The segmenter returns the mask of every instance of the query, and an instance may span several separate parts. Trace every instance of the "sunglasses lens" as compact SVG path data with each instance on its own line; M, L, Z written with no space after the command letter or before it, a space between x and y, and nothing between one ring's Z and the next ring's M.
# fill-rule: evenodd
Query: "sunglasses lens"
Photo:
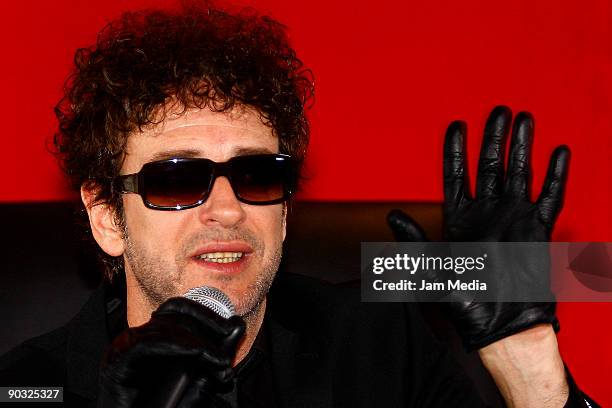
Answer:
M263 155L259 156L245 156L232 160L232 171L231 178L235 193L241 200L251 203L263 203L280 202L287 198L292 189L293 179L293 164L289 158L275 155Z
M194 204L205 197L211 177L212 167L211 163L207 162L171 161L158 162L150 164L145 170L144 174L146 189L145 200L151 204L160 207L168 207L185 206Z
M175 159L149 163L144 166L140 173L139 185L141 189L139 192L149 207L158 209L177 210L187 207L200 204L208 198L213 177L226 176L230 179L232 187L238 199L245 203L262 205L279 203L287 199L293 191L295 180L295 166L290 157L282 155L265 154L259 155L237 157L225 163L217 164L207 159Z

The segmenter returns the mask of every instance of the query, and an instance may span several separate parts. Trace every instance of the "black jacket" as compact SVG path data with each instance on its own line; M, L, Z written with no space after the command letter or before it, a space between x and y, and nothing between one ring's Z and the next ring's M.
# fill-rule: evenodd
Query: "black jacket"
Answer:
M280 274L270 291L266 316L275 396L282 407L478 407L483 405L476 391L459 366L435 340L425 325L417 308L410 304L361 303L358 290L339 288L297 275ZM98 383L99 362L113 335L111 317L121 303L115 296L109 296L109 289L100 288L68 324L50 333L27 341L0 359L0 386L64 386L64 406L95 407Z

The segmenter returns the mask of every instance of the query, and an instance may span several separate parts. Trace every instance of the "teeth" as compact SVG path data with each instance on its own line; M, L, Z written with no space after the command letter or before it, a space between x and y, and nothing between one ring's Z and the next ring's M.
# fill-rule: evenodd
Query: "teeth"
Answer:
M243 256L243 252L217 252L213 253L204 253L198 257L209 262L224 263L236 262Z

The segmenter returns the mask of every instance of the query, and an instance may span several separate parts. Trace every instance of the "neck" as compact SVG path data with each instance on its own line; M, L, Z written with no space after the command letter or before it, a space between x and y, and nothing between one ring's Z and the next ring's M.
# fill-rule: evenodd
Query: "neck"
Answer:
M244 317L246 328L245 335L239 345L234 359L232 365L235 366L245 358L251 349L258 334L262 326L266 308L266 298L264 298L262 302L249 314Z
M157 309L158 305L156 306L147 301L147 297L143 294L138 284L126 270L126 296L127 322L129 327L135 327L143 325L150 320L152 312Z

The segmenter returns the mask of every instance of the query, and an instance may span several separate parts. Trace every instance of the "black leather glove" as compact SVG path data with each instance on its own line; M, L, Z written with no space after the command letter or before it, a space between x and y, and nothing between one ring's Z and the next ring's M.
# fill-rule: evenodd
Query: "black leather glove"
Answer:
M506 142L512 121L511 110L501 105L492 111L486 124L478 168L475 197L470 194L466 170L465 145L466 125L458 121L450 124L446 133L444 149L444 240L456 242L495 241L525 242L534 241L549 241L556 218L561 208L569 163L569 149L565 146L558 146L552 154L543 188L535 203L529 197L531 176L530 156L533 134L533 119L529 113L520 112L514 120L507 171L504 163ZM449 316L468 350L479 349L495 341L542 323L552 323L558 329L555 314L555 303L542 303L476 302L471 299L459 299L447 304ZM397 241L423 241L428 240L422 229L407 215L399 210L392 210L388 216L388 221Z
M185 298L171 298L159 307L152 315L150 321L141 326L127 329L114 340L107 352L102 363L98 401L98 407L110 408L145 407L159 406L159 401L166 397L165 393L172 391L174 383L181 373L189 373L189 381L180 400L180 408L200 406L212 389L221 388L229 383L233 376L232 363L238 343L246 329L243 321L238 315L226 320L198 303Z

